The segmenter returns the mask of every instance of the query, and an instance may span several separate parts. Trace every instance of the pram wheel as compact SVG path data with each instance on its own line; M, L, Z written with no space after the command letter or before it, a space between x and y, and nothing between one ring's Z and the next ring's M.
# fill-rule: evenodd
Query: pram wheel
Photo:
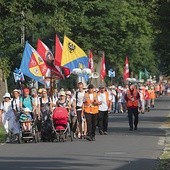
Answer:
M35 143L39 143L40 142L39 133L39 132L34 129L33 131L34 137L34 141Z
M20 132L18 135L18 143L21 144L22 144L22 134Z

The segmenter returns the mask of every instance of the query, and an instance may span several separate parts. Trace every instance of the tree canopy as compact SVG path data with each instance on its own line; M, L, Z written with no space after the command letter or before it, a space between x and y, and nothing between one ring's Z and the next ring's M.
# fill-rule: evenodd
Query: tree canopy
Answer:
M107 69L113 68L116 72L117 78L122 78L125 56L129 56L130 71L137 75L140 70L144 70L145 68L153 75L161 73L170 74L170 69L169 64L170 54L169 50L170 43L169 32L168 32L170 16L170 4L169 0L152 0L148 1L144 0L122 0L118 1L112 0L84 0L80 2L79 0L29 0L25 1L21 0L0 0L0 57L5 56L9 58L12 64L11 70L13 71L15 67L19 67L23 50L23 45L21 41L24 30L25 40L27 40L35 47L38 38L41 38L53 51L54 47L54 38L56 33L63 42L63 36L66 35L78 44L85 51L92 49L95 55L96 62L100 56L102 51L105 51Z

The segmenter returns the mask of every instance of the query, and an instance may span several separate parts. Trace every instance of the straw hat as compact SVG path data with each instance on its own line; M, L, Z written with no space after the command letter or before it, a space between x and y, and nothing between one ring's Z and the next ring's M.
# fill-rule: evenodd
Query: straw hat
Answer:
M17 92L20 94L21 93L20 90L16 89L15 88L12 92L12 93Z
M62 90L59 94L59 96L66 96L66 93L63 91Z

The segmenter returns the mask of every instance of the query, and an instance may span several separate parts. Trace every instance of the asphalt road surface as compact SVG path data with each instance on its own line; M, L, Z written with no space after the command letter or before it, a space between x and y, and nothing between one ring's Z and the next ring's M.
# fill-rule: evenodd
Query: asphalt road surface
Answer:
M97 132L96 141L76 140L72 142L56 143L52 143L48 142L35 144L36 143L16 144L5 144L0 146L0 170L54 170L58 169L81 170L93 170L91 169L104 170L153 170L156 165L158 161L157 159L162 152L163 147L163 138L165 135L165 129L161 128L162 124L166 121L169 114L170 108L170 97L164 96L158 99L156 103L156 107L149 112L144 114L145 115L140 115L140 119L138 131L129 131L126 113L122 114L109 114L109 132L107 136L100 136Z

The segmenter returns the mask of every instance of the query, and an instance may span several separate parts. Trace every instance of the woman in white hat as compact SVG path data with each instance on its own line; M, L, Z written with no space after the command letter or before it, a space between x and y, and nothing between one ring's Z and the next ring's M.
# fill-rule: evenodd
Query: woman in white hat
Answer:
M6 142L10 142L8 141L10 140L8 135L9 134L9 130L12 130L13 126L13 122L15 118L15 116L12 109L11 102L11 98L10 93L5 93L4 97L3 95L3 99L4 99L0 105L0 121L2 122L7 135L7 139Z

